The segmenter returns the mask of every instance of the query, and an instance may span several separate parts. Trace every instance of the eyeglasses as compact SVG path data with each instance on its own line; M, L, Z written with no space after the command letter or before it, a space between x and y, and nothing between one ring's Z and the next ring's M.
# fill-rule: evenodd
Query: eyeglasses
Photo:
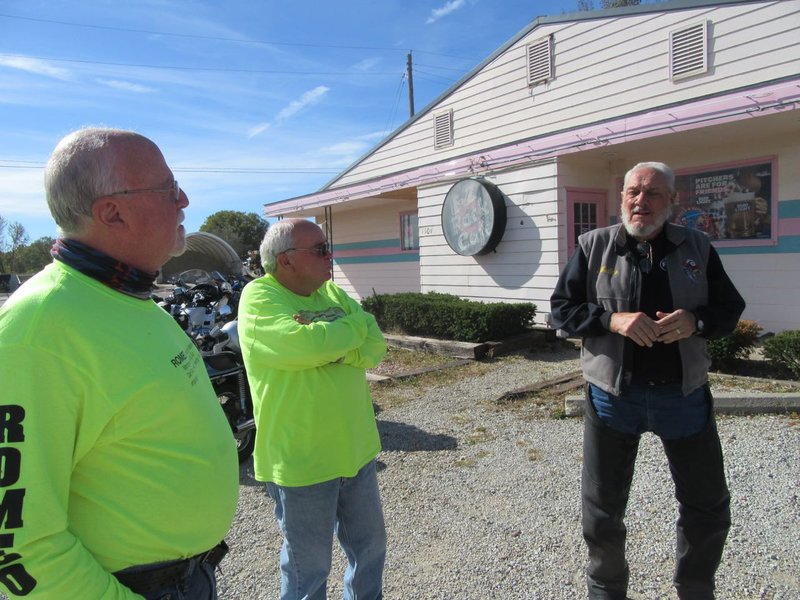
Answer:
M108 196L131 195L142 193L174 193L174 201L178 202L181 195L181 189L177 180L173 180L173 184L172 187L166 188L153 188L127 189L117 191L106 194L100 197Z
M639 264L639 268L642 273L647 274L652 270L653 264L653 253L651 244L647 242L639 242L636 247L637 251L640 256Z
M316 245L310 248L294 248L294 247L284 250L284 252L295 251L304 251L311 252L321 257L332 255L332 245L328 242Z

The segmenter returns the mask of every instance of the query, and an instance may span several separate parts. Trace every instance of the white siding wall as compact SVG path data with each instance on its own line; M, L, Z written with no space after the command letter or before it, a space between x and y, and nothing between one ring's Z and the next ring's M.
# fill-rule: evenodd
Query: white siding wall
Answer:
M345 206L334 208L332 219L334 231L333 241L335 245L400 238L399 213L416 210L416 201L406 201L374 199L373 204L367 209L362 208L350 209ZM357 300L372 294L373 288L376 293L394 293L420 290L420 273L419 262L386 262L334 265L334 281ZM397 253L401 252L398 244Z
M547 301L558 277L558 234L556 172L556 161L548 161L532 167L499 173L489 179L506 194L507 220L505 233L495 252L482 256L469 257L458 255L447 244L441 228L441 208L443 199L453 182L419 189L420 256L422 265L420 274L422 292L437 291L481 301L533 302L539 307L536 321L543 324L544 314L541 309Z
M796 41L800 24L800 0L784 0L777 2L750 3L641 14L584 21L542 25L523 38L400 134L358 165L332 187L341 186L521 140L608 119L797 74L800 46ZM710 20L711 57L709 73L673 83L669 79L669 32L706 19ZM529 89L526 82L525 43L552 33L555 37L555 80ZM433 113L448 107L454 110L454 146L439 150L433 150Z
M615 191L616 181L631 165L640 160L663 160L677 169L699 167L713 163L724 163L777 155L777 192L779 201L800 200L800 181L795 166L800 164L800 150L795 143L796 132L787 131L784 136L750 137L737 143L714 144L711 134L706 145L686 143L683 136L670 136L653 143L639 155L622 157L610 163L602 158L577 154L529 168L505 171L490 178L507 196L507 228L495 254L465 258L452 252L443 236L440 217L443 199L453 182L419 189L421 291L441 291L480 301L534 302L537 306L537 323L542 323L549 310L549 298L567 256L565 187L608 189L608 216L618 214L618 197ZM723 248L721 255L726 270L748 303L743 318L757 321L767 332L800 328L800 311L796 308L800 294L800 262L795 254L774 253L726 254Z
M345 290L350 295L359 300L371 295L374 291L379 294L392 294L404 292L420 292L419 263L411 262L403 263L385 263L354 265L345 265L346 271L337 266L334 269L334 282Z

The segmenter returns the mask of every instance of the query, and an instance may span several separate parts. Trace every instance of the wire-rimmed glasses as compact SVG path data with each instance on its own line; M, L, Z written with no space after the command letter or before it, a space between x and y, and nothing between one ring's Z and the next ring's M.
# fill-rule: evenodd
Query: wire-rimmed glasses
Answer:
M102 195L107 196L132 195L142 193L161 193L170 192L174 193L174 200L176 203L180 200L181 190L177 180L173 180L172 186L167 188L149 188L129 189L125 189Z

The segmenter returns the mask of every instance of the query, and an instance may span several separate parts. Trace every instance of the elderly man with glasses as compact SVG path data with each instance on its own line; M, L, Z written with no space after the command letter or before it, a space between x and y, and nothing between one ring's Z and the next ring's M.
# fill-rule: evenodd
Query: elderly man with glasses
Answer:
M374 460L381 447L365 370L376 366L386 353L386 344L373 316L331 281L332 251L321 228L304 219L285 219L270 227L259 249L265 275L246 285L239 304L239 333L254 402L257 430L254 454L255 478L266 483L284 539L281 554L281 600L324 599L331 565L333 534L337 535L349 562L343 579L345 599L376 600L382 597L382 577L386 546L386 535Z
M734 329L746 304L725 272L719 256L704 233L669 223L676 195L674 172L664 163L639 163L625 174L620 209L622 223L582 234L551 298L552 323L556 327L583 337L582 368L588 386L585 409L582 490L583 535L588 547L587 585L590 599L625 600L630 572L625 557L626 530L624 520L640 435L648 430L661 438L675 484L679 510L674 584L681 600L713 599L714 576L720 561L730 523L730 501L707 376L710 364L705 340L726 335Z
M0 407L0 440L3 444L0 477L0 588L11 598L154 600L166 598L217 599L215 568L227 550L222 539L231 525L238 499L238 463L233 439L196 347L171 317L149 298L157 272L169 258L184 252L183 210L189 205L157 145L135 132L90 127L70 134L57 145L44 171L47 202L61 233L51 252L55 260L18 289L0 310L0 379L3 383L3 401Z

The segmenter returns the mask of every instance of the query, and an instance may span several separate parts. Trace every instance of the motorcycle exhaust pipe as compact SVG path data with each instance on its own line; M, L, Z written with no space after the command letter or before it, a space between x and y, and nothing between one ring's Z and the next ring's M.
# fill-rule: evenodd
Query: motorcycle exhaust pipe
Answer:
M235 433L241 433L250 430L255 429L255 420L251 418L249 420L239 423L236 427Z

